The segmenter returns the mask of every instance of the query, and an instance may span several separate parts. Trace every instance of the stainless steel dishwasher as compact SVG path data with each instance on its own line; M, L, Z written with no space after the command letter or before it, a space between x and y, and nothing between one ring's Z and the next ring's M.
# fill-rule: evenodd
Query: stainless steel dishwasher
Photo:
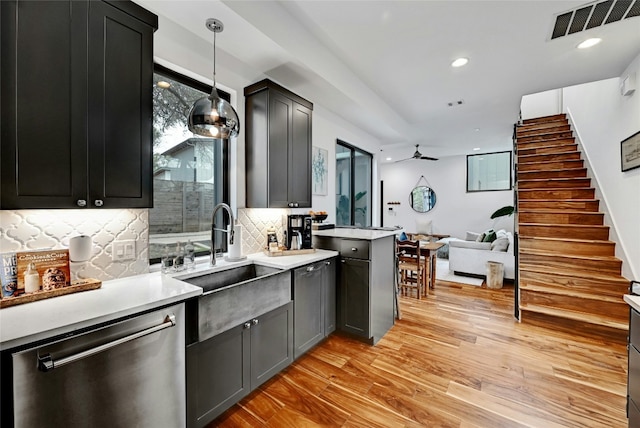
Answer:
M14 427L183 427L186 423L184 303L182 303L53 342L12 354L14 421Z

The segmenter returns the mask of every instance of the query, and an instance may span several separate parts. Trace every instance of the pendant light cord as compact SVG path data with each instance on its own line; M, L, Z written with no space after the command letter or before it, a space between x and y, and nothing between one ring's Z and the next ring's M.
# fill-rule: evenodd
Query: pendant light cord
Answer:
M213 62L214 66L213 73L213 88L215 91L216 87L216 34L217 34L214 30L214 49Z

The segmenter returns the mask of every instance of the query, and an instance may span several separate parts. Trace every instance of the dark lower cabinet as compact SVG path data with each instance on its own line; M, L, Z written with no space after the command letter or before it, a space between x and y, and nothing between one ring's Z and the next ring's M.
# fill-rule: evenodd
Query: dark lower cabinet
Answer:
M346 258L341 258L340 273L340 305L339 324L341 330L366 338L371 337L370 326L370 318L369 266L370 262L365 260Z
M335 259L330 259L312 264L295 269L293 275L294 323L294 358L298 358L334 331L336 324L336 274Z
M153 34L157 26L157 17L133 2L74 0L44 1L4 0L0 3L0 49L2 60L0 64L1 156L1 186L0 209L53 208L140 208L152 206L152 98L153 76Z
M261 316L248 320L242 324L212 338L189 346L186 351L187 365L187 427L203 427L209 423L253 390L289 365L293 360L293 304L290 302Z

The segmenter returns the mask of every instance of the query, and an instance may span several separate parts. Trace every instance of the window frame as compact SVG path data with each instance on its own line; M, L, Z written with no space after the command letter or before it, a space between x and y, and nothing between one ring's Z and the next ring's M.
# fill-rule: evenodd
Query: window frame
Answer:
M350 151L350 177L349 189L350 219L350 224L345 226L355 226L355 180L355 164L356 160L355 151L369 158L369 168L370 174L369 179L370 199L371 197L370 208L368 211L366 220L369 224L362 227L367 227L372 225L373 197L372 193L373 191L373 154L357 147L340 139L336 139L336 146L342 146ZM338 208L336 203L336 214Z
M483 153L477 154L470 154L466 156L466 178L465 183L467 193L487 192L496 191L508 191L513 189L513 151L509 150L504 151ZM481 189L469 189L469 162L470 158L480 156L485 156L503 154L505 153L509 153L509 183L508 187L503 188Z
M212 92L212 86L180 73L158 63L154 63L153 73L161 75L188 86L208 94ZM222 202L229 204L230 200L231 185L230 180L230 143L228 139L222 141ZM232 95L216 87L219 97L229 102ZM226 229L229 224L229 216L222 210L217 213L223 216L223 224L222 228ZM227 243L225 239L217 239L221 244L221 248L216 252L223 252L227 251ZM149 258L149 264L160 263L160 257ZM201 251L196 253L196 256L201 256L210 255L210 251ZM220 235L223 232L215 232Z

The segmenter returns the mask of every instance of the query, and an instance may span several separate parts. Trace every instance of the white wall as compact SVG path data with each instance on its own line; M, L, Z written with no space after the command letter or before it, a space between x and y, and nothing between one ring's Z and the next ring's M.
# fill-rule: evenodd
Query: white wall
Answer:
M620 78L612 79L564 88L562 97L564 106L564 111L570 113L575 129L578 133L586 157L590 165L609 213L611 224L615 229L618 244L616 250L624 252L617 254L627 262L623 264L623 275L629 279L640 280L640 168L621 173L620 142L640 130L640 95L637 91L630 96L622 96L619 89ZM640 76L640 54L627 68L621 77L634 72Z
M437 161L408 160L396 163L388 163L380 165L380 179L384 181L384 226L399 225L410 232L415 230L415 222L418 217L432 220L433 233L449 235L464 239L466 231L480 232L492 227L496 229L502 228L513 232L513 217L504 217L495 221L490 219L490 215L497 209L507 205L513 205L513 190L466 193L466 156L444 157ZM409 194L423 174L436 194L436 206L427 213L416 213L409 205ZM399 201L401 205L386 205L391 201ZM394 211L388 211L389 206Z
M520 113L523 120L527 119L559 114L562 112L562 89L555 89L539 93L524 96L521 103Z

